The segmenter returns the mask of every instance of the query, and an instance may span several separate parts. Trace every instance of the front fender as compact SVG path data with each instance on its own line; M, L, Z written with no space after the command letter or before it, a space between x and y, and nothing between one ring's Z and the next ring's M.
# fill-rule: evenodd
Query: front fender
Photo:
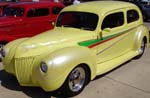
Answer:
M78 65L83 63L87 65L89 68L91 72L91 79L93 79L96 75L96 55L89 49L85 47L79 46L75 46L77 47L69 47L57 50L50 54L46 56L43 60L48 66L48 72L44 74L41 70L40 73L40 78L42 79L38 79L36 80L41 80L43 81L38 81L40 85L44 90L49 91L55 90L59 88L64 82L71 71L74 68ZM38 76L39 78L39 75Z
M10 42L7 44L6 45L4 48L5 53L6 55L3 59L3 63L5 71L6 71L12 74L15 74L14 64L13 66L14 62L12 62L12 60L15 54L16 50L17 47L24 41L28 39L29 38L22 38L20 39L15 40L11 42Z

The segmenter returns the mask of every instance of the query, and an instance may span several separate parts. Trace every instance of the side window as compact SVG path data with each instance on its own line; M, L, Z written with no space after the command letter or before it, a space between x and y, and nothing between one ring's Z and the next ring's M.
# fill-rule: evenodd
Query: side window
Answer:
M118 13L114 13L109 15L104 18L101 29L103 30L105 28L112 28L120 26L124 24L124 17L123 12L116 12Z
M63 9L60 7L53 7L52 9L52 13L58 15L56 14L60 14L58 13Z
M137 11L135 10L130 10L128 11L127 12L127 21L128 23L133 22L139 19L139 15Z
M49 9L47 8L39 8L37 9L33 8L29 10L27 16L30 17L34 17L45 16L49 15Z

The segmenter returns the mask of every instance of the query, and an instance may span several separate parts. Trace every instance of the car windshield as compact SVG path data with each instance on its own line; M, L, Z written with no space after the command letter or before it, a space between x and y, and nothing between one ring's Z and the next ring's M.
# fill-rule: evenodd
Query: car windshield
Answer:
M96 29L98 21L98 16L96 14L84 12L64 12L60 14L58 18L58 20L56 24L57 27L69 27L82 29L86 30L90 30L92 31Z
M4 12L4 16L12 16L19 17L23 16L24 12L24 9L23 8L9 7L7 8L6 8Z

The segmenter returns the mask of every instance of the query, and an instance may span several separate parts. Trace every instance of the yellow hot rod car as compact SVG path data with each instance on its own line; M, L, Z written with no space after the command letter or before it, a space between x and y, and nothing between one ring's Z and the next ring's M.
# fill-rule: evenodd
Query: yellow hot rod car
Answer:
M94 1L92 2L82 3L80 4L68 6L61 11L55 25L54 29L35 36L31 38L24 38L13 41L9 43L3 48L1 48L1 55L3 56L3 60L4 70L16 76L21 86L37 86L42 88L46 91L52 91L59 90L63 95L68 96L73 96L79 94L84 88L87 83L92 80L98 75L105 73L127 61L133 58L138 58L142 56L146 47L148 46L149 41L149 37L148 30L143 24L142 15L138 7L132 4L123 2L115 1Z

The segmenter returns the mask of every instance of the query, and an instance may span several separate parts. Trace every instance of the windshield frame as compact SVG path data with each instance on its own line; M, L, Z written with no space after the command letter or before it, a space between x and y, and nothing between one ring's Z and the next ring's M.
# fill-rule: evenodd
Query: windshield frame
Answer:
M72 28L81 29L93 31L97 28L98 23L99 19L99 16L95 13L86 12L72 11L67 11L60 13L60 14L56 22L56 27L65 27ZM67 15L68 13L68 17ZM65 18L64 16L65 14ZM68 21L68 25L67 23Z

